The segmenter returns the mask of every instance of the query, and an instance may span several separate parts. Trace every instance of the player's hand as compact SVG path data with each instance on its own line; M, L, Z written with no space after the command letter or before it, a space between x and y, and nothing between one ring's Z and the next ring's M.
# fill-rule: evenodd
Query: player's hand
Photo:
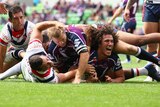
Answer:
M5 8L5 4L4 3L0 3L0 14L7 14L7 9Z
M109 19L107 24L111 24L110 25L112 24L111 18L110 21Z
M124 16L123 16L125 20L125 21L129 22L130 18L130 10L129 9L125 9L124 14Z
M87 73L92 72L96 72L95 67L93 65L89 64L88 63L86 70L86 72L89 72Z
M75 84L80 84L81 83L81 79L77 78L75 78L72 83Z
M108 82L108 83L112 82L112 78L107 75L104 77L106 78L106 82Z

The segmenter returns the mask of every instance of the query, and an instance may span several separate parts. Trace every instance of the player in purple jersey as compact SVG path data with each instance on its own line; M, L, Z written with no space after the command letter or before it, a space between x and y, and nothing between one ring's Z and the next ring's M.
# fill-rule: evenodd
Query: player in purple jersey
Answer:
M3 27L0 33L0 70L1 74L3 72L14 65L19 62L22 58L18 57L18 53L23 49L24 50L27 48L30 36L31 33L34 26L34 24L32 22L25 20L24 14L22 8L19 6L12 6L8 11L9 18L9 22ZM16 54L13 54L13 50L14 52L16 48ZM10 46L9 48L7 47Z
M160 39L159 35L160 35L159 33L149 34L148 35L143 37L139 35L136 35L125 32L118 30L117 30L112 27L112 28L116 34L120 39L116 46L115 45L114 51L118 52L116 53L121 53L125 54L132 55L136 56L137 58L145 60L150 61L158 65L158 66L160 65L159 60L159 59L154 57L150 54L145 51L139 47L133 45L140 45L157 41L156 39ZM92 27L94 30L94 27L96 28L99 29L103 27L105 25L94 25L94 26L93 28L92 26L84 25L74 25L81 28L82 28L87 36L87 46L90 46L90 44L94 36L91 35L94 35L94 32L90 30L89 32L88 29L88 28ZM106 25L109 26L111 25ZM155 37L152 37L153 36Z
M136 18L135 18L138 6L138 2L139 1L135 2L133 6L131 7L130 12L130 19L127 23L124 18L123 21L122 25L121 30L126 32L133 33L136 28ZM128 1L129 0L123 0L123 1L120 5L118 9L116 10L114 14L110 19L108 22L110 25L115 19L116 18L122 14L124 9L125 9L126 5ZM126 55L126 58L128 58L124 61L122 62L125 63L132 61L131 60L129 55Z
M55 68L57 68L59 72L66 72L74 70L76 71L75 79L74 79L73 83L80 83L81 79L82 76L86 68L86 66L88 62L89 55L86 43L85 36L83 31L77 28L73 27L68 27L67 31L65 28L50 28L47 30L49 38L51 35L52 37L52 41L50 45L49 46L48 52L52 58L52 60L55 64Z
M138 69L138 67L136 72L132 70L123 70L121 65L120 60L116 52L114 52L114 48L117 44L118 42L118 38L111 28L107 26L104 26L102 29L98 30L94 28L93 27L91 31L94 32L94 39L91 44L91 49L90 56L88 64L89 64L87 68L86 73L90 74L89 79L90 79L90 76L94 76L92 78L96 78L97 75L99 81L102 82L112 82L119 83L124 82L125 79L128 79L133 77L132 72L134 75L141 74L150 75L150 76L158 81L160 81L160 76L154 68L153 65L149 65L143 68ZM96 74L94 73L92 72L96 72ZM152 71L153 69L154 71L154 72ZM87 80L88 81L88 77ZM97 79L93 79L95 80ZM89 80L90 81L92 80Z
M159 29L160 23L160 1L158 0L146 0L144 1L143 10L143 15L142 20L144 23L143 30L144 28L144 33L147 34L155 32L160 32L160 27ZM147 51L151 53L157 53L158 58L160 55L160 46L159 46L156 44L148 44L147 47ZM136 0L129 0L129 3L128 1L127 6L125 10L125 17L127 21L130 18L127 18L127 14L128 15L130 11L129 10L130 8ZM148 78L148 80L152 80L150 79Z

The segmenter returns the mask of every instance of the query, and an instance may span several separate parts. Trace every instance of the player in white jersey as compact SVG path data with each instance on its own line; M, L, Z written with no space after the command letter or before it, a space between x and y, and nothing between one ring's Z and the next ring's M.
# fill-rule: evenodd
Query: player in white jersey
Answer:
M33 82L54 83L64 82L70 79L71 76L73 76L72 79L77 71L68 72L63 74L64 73L58 73L60 74L55 73L55 71L52 66L53 66L53 63L49 58L43 47L42 43L43 37L41 33L42 33L42 31L46 29L46 26L41 26L41 23L38 24L37 23L32 33L32 35L30 39L30 42L27 49L24 57L22 61L5 72L1 74L0 73L0 78L1 80L6 78L7 77L15 74L19 71L22 72L24 79L27 81ZM48 27L54 26L58 24L56 21L51 22L48 23Z
M32 31L34 26L36 25L31 22L26 20L25 20L23 11L21 7L19 6L12 6L8 11L9 18L9 22L3 27L1 32L0 35L0 73L4 72L5 71L9 68L11 67L20 61L21 59L18 54L20 50L24 50L27 48L30 37L30 35ZM7 48L10 44L10 47L7 51ZM16 49L16 52L13 51Z
M35 81L42 82L50 82L57 83L58 81L58 77L55 75L54 70L51 66L53 65L53 62L50 60L49 59L47 56L46 58L47 54L44 49L42 45L42 42L40 40L36 39L35 39L31 41L30 42L26 51L26 55L23 59L21 63L21 67L22 73L24 77L25 80L28 81L37 82ZM33 56L36 55L40 57L44 58L45 61L46 59L49 67L49 70L47 67L47 69L44 73L44 71L33 70L30 66L30 62L29 59L32 59L32 55ZM36 67L37 65L35 64L34 66ZM39 64L38 61L37 63ZM37 58L36 60L38 60Z

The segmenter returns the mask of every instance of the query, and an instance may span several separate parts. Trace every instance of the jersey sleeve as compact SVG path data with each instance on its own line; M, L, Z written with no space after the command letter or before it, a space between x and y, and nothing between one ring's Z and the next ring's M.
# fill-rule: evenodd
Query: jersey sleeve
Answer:
M29 51L37 52L35 51L39 52L40 50L40 52L45 50L44 49L42 45L42 42L41 41L37 39L32 39L34 40L30 41L27 49L26 52L31 52Z
M81 29L75 29L77 28L73 29L70 28L70 34L71 32L70 36L71 34L70 38L72 42L73 41L75 49L78 54L85 52L89 51L87 49L86 40L84 36L85 36L83 31L79 30Z
M27 35L27 36L31 36L31 31L32 33L34 26L35 28L35 24L29 21L28 20L27 33L26 31Z
M11 37L7 27L7 23L2 29L0 33L0 44L4 46L7 46L10 41L11 41Z

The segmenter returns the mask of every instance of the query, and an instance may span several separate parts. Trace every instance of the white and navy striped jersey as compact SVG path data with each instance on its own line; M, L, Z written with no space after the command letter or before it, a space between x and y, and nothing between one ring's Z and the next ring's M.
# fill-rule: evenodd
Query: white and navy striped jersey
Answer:
M0 35L0 44L4 46L8 46L6 45L11 44L13 47L18 48L25 49L27 48L30 37L32 31L34 26L36 25L34 24L33 23L29 21L25 21L24 27L25 28L19 31L14 31L12 27L12 24L9 22L3 27L1 32Z

